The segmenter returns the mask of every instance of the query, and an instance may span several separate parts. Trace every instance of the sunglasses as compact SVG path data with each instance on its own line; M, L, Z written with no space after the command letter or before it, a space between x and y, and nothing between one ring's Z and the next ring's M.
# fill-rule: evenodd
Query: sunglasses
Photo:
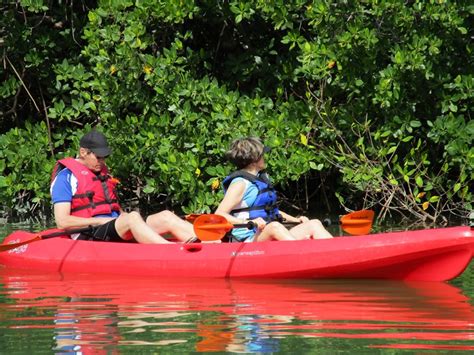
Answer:
M104 156L104 157L96 155L95 153L89 150L87 153L87 154L91 154L94 155L97 160L103 160L107 158L107 156Z

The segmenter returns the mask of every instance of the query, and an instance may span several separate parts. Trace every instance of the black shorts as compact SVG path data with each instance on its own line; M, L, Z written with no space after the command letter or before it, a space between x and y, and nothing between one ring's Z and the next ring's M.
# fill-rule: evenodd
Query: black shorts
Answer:
M114 242L126 242L119 235L115 227L115 219L99 226L93 227L92 231L84 233L81 233L77 239L80 240L103 241Z

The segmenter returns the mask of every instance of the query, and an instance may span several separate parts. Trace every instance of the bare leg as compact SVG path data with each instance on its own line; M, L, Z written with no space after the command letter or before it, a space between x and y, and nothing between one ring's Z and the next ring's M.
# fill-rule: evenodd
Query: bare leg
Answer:
M259 242L264 241L275 239L276 240L286 241L295 240L295 238L281 223L277 222L271 222L266 225L264 229L256 236L255 241Z
M305 239L327 239L333 237L324 227L320 221L316 219L313 219L306 222L300 224L290 229L290 233L298 240Z
M194 232L192 224L182 219L170 211L165 210L158 213L156 213L147 217L146 222L154 231L162 235L168 233L172 234L176 238L181 241L185 242L192 239L192 238L196 238L196 234Z
M165 239L151 228L149 225L148 226L138 212L131 212L122 214L116 219L115 226L117 232L121 237L123 239L127 240L131 238L129 231L133 236L138 243L152 244L167 243L172 243Z

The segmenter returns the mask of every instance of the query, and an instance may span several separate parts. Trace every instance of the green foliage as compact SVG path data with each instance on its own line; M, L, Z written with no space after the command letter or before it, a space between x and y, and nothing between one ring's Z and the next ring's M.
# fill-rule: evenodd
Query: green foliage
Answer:
M396 1L332 2L321 0L227 1L151 1L102 1L97 5L80 7L71 1L64 7L54 7L47 1L23 1L23 8L13 6L3 9L2 27L13 29L4 41L6 67L0 68L3 81L0 86L1 108L5 139L19 129L25 139L38 148L39 141L31 126L51 139L52 148L42 149L50 167L56 157L73 152L79 135L91 126L99 125L109 137L115 151L109 163L121 181L124 197L148 204L174 208L181 205L186 212L210 211L223 195L216 186L231 170L222 157L233 138L246 135L260 135L273 150L268 158L269 169L276 182L293 196L292 189L303 181L330 181L331 195L348 207L379 207L381 217L396 211L425 220L438 220L449 214L465 215L471 209L474 157L471 113L473 104L472 7L467 1ZM26 191L32 195L47 196L46 173L39 169L37 173L46 186L21 186L19 175L3 181L2 199L10 200ZM314 195L314 187L304 183L305 194ZM38 23L36 14L42 14L46 20Z
M366 205L382 205L381 217L391 210L410 213L422 219L437 220L441 213L460 213L465 216L465 210L471 209L473 168L472 127L470 112L473 103L472 76L472 44L467 38L468 22L464 6L443 2L416 2L409 6L401 2L385 1L346 5L342 3L335 6L333 16L325 15L334 29L324 32L318 23L319 39L301 42L301 75L306 79L310 76L319 83L310 88L309 94L321 119L322 126L336 133L330 140L317 143L331 162L340 167L345 182L364 193ZM320 104L323 92L327 100L325 105ZM331 41L321 41L326 35ZM331 61L337 64L329 69Z
M183 205L186 211L209 211L222 197L220 190L212 189L213 182L223 179L231 167L224 165L223 155L231 140L239 136L261 134L275 149L277 156L272 165L278 170L277 180L296 179L309 169L308 159L314 160L309 151L291 144L291 140L297 140L306 121L305 107L297 102L283 102L277 107L272 99L257 95L247 96L233 90L228 90L215 79L199 75L199 69L194 66L198 54L184 43L192 40L193 34L188 31L171 31L166 11L156 11L144 5L123 10L111 9L109 13L99 9L89 14L90 24L84 31L88 44L82 51L93 66L93 80L80 82L82 90L69 90L76 103L87 95L94 98L94 103L107 130L114 138L116 150L120 153L111 158L111 164L124 186L132 187L129 196L136 194L149 204L159 202L172 206ZM62 71L57 78L57 87L65 88L68 80L74 80L73 74L75 67L69 69L58 67ZM68 117L63 113L68 105L62 104L50 111L50 117ZM166 38L162 49L156 47L158 40L152 28L164 28L159 38ZM73 104L69 114L70 121L78 119L76 114L88 113L77 110ZM190 6L185 16L192 19L194 8ZM287 157L291 157L292 170L286 169ZM181 23L183 18L176 18L176 23ZM133 159L123 159L129 156Z
M71 1L65 1L61 6L53 5L54 1L34 1L11 2L0 9L0 46L2 50L2 66L0 66L0 96L2 100L0 107L0 120L2 124L1 133L5 132L14 127L22 127L25 121L36 123L43 120L45 112L50 103L57 94L53 84L55 80L54 65L66 59L75 60L80 52L80 36L77 32L77 28L81 28L85 21L84 14L87 9L87 0L80 6Z
M33 125L27 122L24 129L13 128L7 133L0 136L0 169L2 173L0 177L0 195L2 199L3 208L15 213L27 215L31 213L41 213L41 207L48 204L50 199L49 192L45 187L49 185L51 172L54 164L49 155L50 149L46 126L44 123Z

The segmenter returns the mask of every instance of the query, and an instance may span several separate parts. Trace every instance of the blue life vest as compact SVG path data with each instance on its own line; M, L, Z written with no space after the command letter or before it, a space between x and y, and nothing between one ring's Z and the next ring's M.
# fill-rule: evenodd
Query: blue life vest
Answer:
M223 182L224 192L226 192L233 179L239 177L243 178L249 181L257 187L258 191L257 197L252 205L247 207L235 209L229 212L234 215L240 212L249 211L249 219L254 219L260 217L268 222L277 220L281 220L281 216L277 206L277 194L270 181L268 175L264 172L260 173L256 176L247 172L242 170L238 170L225 178Z

